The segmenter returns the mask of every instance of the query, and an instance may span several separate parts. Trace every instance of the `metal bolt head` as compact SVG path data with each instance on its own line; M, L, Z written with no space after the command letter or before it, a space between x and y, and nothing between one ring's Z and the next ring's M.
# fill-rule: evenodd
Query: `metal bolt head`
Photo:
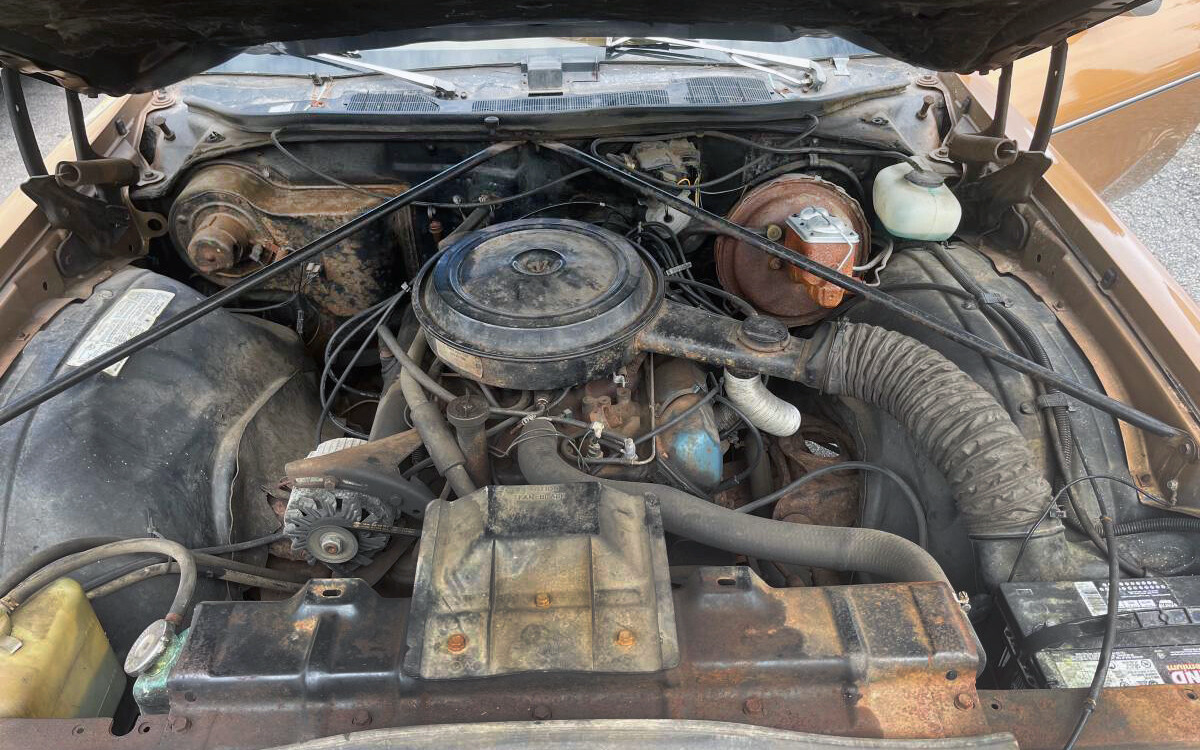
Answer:
M1020 404L1019 409L1022 414L1031 415L1035 413L1036 409L1035 405L1031 402L1027 401Z
M954 699L954 703L955 707L961 710L969 710L974 708L977 704L975 697L969 693L964 692L956 695Z
M743 706L743 713L750 715L759 715L763 713L763 704L762 699L756 696L752 696L744 701Z
M632 647L636 641L634 633L630 630L626 629L620 629L617 633L615 639L617 645L625 648Z
M783 228L776 224L769 224L766 228L766 235L767 239L773 242L778 242L783 236Z
M538 704L531 708L531 715L534 720L543 721L551 719L552 713L550 707L543 704Z
M783 266L783 262L780 258L772 257L768 261L768 267L772 270L780 270Z
M167 723L167 727L172 731L176 733L181 733L186 731L190 726L190 721L187 717L177 716L169 716Z
M354 712L351 718L352 725L360 727L370 725L372 718L369 712L363 709L359 709Z
M462 633L453 633L447 638L446 647L449 652L457 654L462 652L466 649L467 643L467 637Z
M534 602L536 607L540 609L546 609L550 607L551 601L550 596L546 593L540 592L536 594Z
M928 94L923 97L922 104L915 116L919 119L925 119L935 102L935 96Z
M337 526L321 526L311 531L304 544L306 551L312 558L327 564L341 564L352 560L358 553L358 541L352 530Z
M342 552L343 548L342 540L336 535L331 533L323 534L320 540L321 549L331 556L337 556Z

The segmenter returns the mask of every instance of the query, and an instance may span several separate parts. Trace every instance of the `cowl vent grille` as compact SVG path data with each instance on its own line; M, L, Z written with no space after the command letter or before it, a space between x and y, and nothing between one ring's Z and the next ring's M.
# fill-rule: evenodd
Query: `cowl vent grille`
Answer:
M660 106L669 104L669 96L666 90L645 90L636 91L545 97L534 97L477 101L472 104L472 112L506 112L529 113L556 112L619 107Z
M687 102L691 104L710 105L764 102L771 100L771 93L763 81L755 78L724 76L687 78Z
M441 108L433 98L414 92L367 92L351 94L345 104L345 110L352 112L436 112Z

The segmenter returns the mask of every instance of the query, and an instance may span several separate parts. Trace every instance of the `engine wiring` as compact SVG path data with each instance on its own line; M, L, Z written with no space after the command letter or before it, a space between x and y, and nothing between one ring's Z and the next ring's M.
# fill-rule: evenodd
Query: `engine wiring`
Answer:
M918 532L918 544L923 548L928 548L928 530L927 513L917 494L908 481L891 469L874 463L863 461L846 461L809 471L778 490L737 508L738 513L752 513L774 503L807 483L820 477L840 471L855 470L877 473L891 480L899 489L912 509Z
M322 408L315 427L314 442L314 449L321 444L323 428L335 399L358 360L383 326L399 302L408 292L407 284L401 291L370 308L345 322L343 327L354 321L354 326L333 351L329 352L335 337L332 336L327 344L327 354L320 380L319 390ZM330 393L326 395L324 386L328 373L341 349L350 341L357 332L367 327L372 325L370 334L364 338L336 380ZM367 435L340 424L339 428L355 437L366 440Z

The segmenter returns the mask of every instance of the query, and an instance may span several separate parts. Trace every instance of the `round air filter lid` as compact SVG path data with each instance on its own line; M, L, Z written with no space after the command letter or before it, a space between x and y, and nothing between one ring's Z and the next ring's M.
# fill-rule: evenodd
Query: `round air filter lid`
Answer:
M638 332L653 315L662 299L657 267L647 262L633 245L619 235L587 223L556 219L510 221L471 234L447 251L418 279L414 307L419 321L432 336L459 349L483 357L544 361L580 356L622 343Z

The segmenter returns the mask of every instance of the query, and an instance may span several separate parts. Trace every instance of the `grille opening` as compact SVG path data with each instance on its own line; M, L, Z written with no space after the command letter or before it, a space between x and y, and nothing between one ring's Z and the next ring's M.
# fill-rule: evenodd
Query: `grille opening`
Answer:
M764 82L756 78L729 76L687 78L687 102L693 104L714 105L718 104L762 102L771 100L771 93Z
M581 95L545 96L509 99L481 100L472 103L472 112L555 112L617 107L660 106L669 104L669 96L665 90L645 90L641 91L613 92Z
M350 95L344 104L346 111L353 112L437 112L441 106L431 97L415 92L403 92L361 92Z

